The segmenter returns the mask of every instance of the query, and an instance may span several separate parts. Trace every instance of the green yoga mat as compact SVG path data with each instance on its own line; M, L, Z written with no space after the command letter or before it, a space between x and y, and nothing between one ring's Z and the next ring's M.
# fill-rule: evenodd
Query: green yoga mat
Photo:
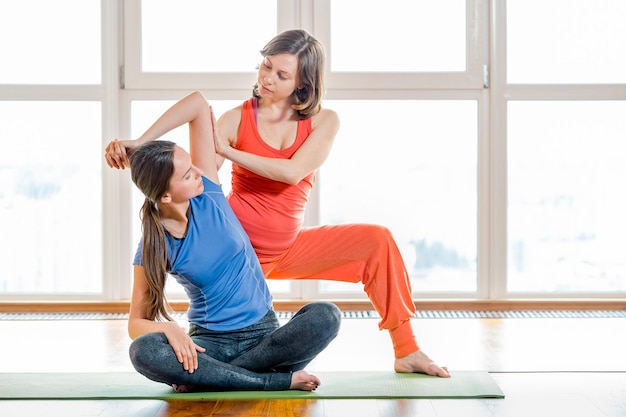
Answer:
M0 400L65 399L69 400L90 399L200 399L210 400L219 399L307 398L316 399L393 398L504 398L504 394L488 373L483 371L452 371L452 378L441 378L418 374L399 374L392 372L314 372L321 379L322 384L316 391L308 392L294 390L278 391L248 391L177 393L166 385L153 382L135 372L99 373L0 373Z

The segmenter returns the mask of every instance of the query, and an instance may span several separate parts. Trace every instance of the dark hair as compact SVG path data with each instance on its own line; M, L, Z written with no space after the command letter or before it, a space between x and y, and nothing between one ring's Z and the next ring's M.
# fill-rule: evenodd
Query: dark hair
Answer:
M299 117L305 119L317 114L320 110L322 98L325 91L324 81L325 53L323 45L315 38L306 31L301 29L295 29L282 32L268 42L260 52L263 57L272 56L284 53L295 55L298 59L298 76L301 86L294 91L294 103L291 107L296 110ZM252 90L255 97L260 97L257 83Z
M130 151L129 156L132 180L145 197L144 203L141 209L142 233L143 237L142 260L149 289L149 303L147 307L148 319L153 320L173 320L169 314L170 309L165 297L164 289L169 265L168 250L164 227L161 223L157 205L159 201L169 188L169 183L174 171L173 158L175 143L163 140L150 142Z

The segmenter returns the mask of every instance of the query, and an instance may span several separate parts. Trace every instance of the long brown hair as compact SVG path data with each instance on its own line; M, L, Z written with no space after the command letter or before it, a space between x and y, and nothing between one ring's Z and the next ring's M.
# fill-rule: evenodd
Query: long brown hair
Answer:
M272 56L283 53L294 55L298 58L298 76L301 86L294 91L294 103L292 107L301 119L306 119L320 112L323 95L325 91L324 79L325 59L325 53L323 45L315 38L303 29L295 29L282 32L268 42L260 52L263 57ZM260 98L257 83L252 90L255 97Z
M166 300L164 287L169 267L168 249L165 234L165 230L160 220L160 214L158 208L158 201L168 191L170 179L174 171L173 158L175 143L170 141L158 140L143 145L131 151L129 156L132 180L145 197L141 212L143 244L142 253L142 264L145 270L149 291L149 303L147 307L148 319L153 320L164 320L173 321L169 313L171 310Z

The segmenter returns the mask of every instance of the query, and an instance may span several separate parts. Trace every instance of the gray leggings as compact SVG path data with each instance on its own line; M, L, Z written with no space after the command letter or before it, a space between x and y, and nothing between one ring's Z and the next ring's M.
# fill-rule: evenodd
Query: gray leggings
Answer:
M251 326L234 331L221 332L211 331L192 324L189 333L195 343L206 349L206 352L198 352L198 369L191 374L184 370L163 333L150 333L140 336L133 341L130 347L130 358L133 365L138 372L152 380L168 384L184 385L199 390L207 391L238 390L287 390L291 384L291 372L302 369L322 351L337 335L341 319L340 311L334 304L326 302L316 302L305 305L284 325L280 327L274 311L270 310L266 316Z

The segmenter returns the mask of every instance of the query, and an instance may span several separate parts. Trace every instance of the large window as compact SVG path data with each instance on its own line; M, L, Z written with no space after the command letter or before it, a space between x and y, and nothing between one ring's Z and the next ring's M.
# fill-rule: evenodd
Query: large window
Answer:
M101 142L101 110L98 102L0 101L0 135L3 139L3 150L0 154L0 227L4 240L0 278L0 290L4 293L25 293L48 294L60 293L81 294L96 294L102 292L102 226Z
M408 0L24 0L0 3L0 133L0 225L6 245L1 255L0 299L129 299L131 286L131 262L141 232L137 214L142 200L126 172L110 171L101 155L108 140L138 136L167 106L195 89L206 93L218 115L249 97L263 45L279 31L297 26L308 30L324 43L328 52L326 106L338 111L342 124L330 156L321 169L306 216L306 225L358 222L382 224L392 231L404 258L417 298L622 297L626 296L624 250L626 196L623 189L626 125L626 2L619 0L446 0L423 2ZM275 298L366 298L361 285L330 282L270 281ZM186 146L186 129L178 129L167 136ZM229 164L220 173L226 193L229 189ZM178 286L167 287L173 297L183 296Z
M0 3L0 132L2 147L0 154L0 229L2 233L3 247L0 257L0 296L10 298L23 296L78 298L101 298L104 293L103 268L102 129L102 91L101 4L96 0L25 1Z
M163 73L214 73L247 72L253 69L258 59L258 50L263 45L257 45L258 40L269 39L276 34L277 14L277 0L247 0L225 1L187 0L151 0L140 2L141 39L141 59L138 63L142 72ZM253 27L254 38L248 35Z
M13 2L1 2L0 7L0 54L3 58L0 67L0 84L21 85L54 85L101 84L101 47L100 2L96 0L25 0Z
M507 182L507 269L507 291L511 294L598 294L623 295L626 290L626 262L623 255L625 248L622 237L626 231L626 222L622 214L626 206L626 194L620 185L626 173L622 160L626 154L626 121L626 27L622 24L626 13L626 3L621 1L509 0L506 4L506 35L499 37L506 52L506 64L501 67L507 83L502 86L504 99L498 101L506 117L506 129L501 131L506 140Z
M319 205L321 224L360 222L382 224L391 229L402 253L415 290L419 292L475 292L477 288L477 152L478 146L477 119L478 113L477 102L473 100L332 100L327 103L342 116L342 126L331 155L320 173L320 201ZM331 283L320 283L322 293L354 291L354 286ZM363 119L363 114L374 113L376 117Z
M466 70L467 40L467 8L464 0L441 0L434 2L421 2L402 0L389 0L384 2L379 0L336 0L331 2L330 12L331 36L329 48L331 52L330 71L359 73L364 72L382 73L415 72L460 72ZM372 22L394 22L388 25L383 24L385 30L372 30ZM358 10L359 19L355 19L355 10Z
M626 26L623 22L626 15L626 2L619 0L552 0L548 1L536 0L507 0L507 82L514 84L626 84Z
M509 247L508 278L510 291L541 292L593 292L626 291L626 259L624 255L623 237L626 232L626 194L621 183L626 176L626 166L623 162L626 155L626 101L511 101L508 106L508 181L509 185L508 236Z

